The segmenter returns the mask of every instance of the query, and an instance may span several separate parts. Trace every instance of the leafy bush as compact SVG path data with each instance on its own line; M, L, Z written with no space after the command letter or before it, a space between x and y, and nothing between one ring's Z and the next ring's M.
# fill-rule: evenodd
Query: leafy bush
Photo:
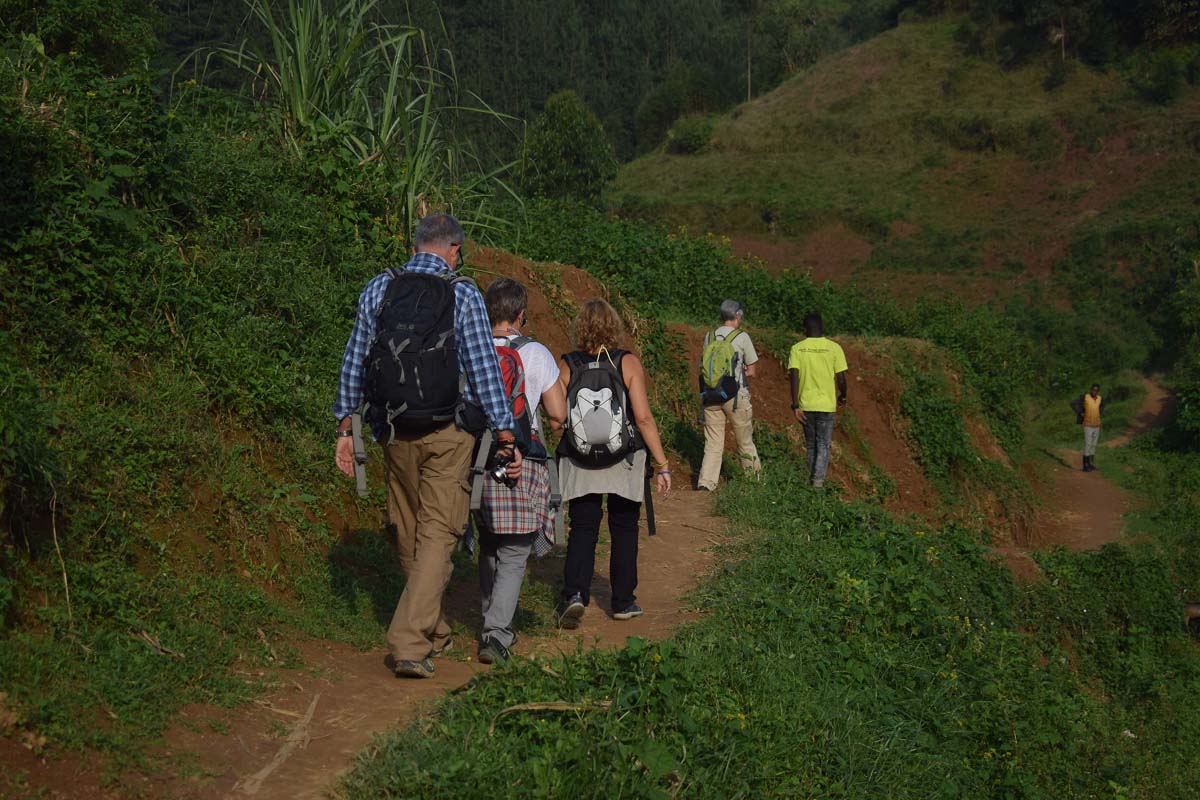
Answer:
M1163 105L1169 105L1178 99L1186 86L1188 75L1188 65L1182 52L1172 49L1161 49L1150 54L1142 56L1135 62L1134 73L1132 78L1133 86L1140 95L1149 101Z
M154 27L162 21L154 5L140 0L0 0L0 15L9 34L34 34L48 56L81 56L93 61L107 74L117 74L150 58L158 48Z
M713 132L713 122L710 116L697 114L682 117L673 124L667 135L666 147L668 152L685 155L698 153L708 145Z
M617 161L600 122L573 91L564 91L549 97L544 109L531 125L526 142L526 153L531 166L523 182L525 190L533 195L549 198L568 198L590 202L597 200L606 183L617 174Z
M927 475L932 479L945 485L952 476L963 474L963 468L978 459L969 442L963 421L964 411L959 401L954 398L944 377L932 371L926 366L907 371L904 390L901 399L901 407L910 424L908 437L919 453L918 458Z

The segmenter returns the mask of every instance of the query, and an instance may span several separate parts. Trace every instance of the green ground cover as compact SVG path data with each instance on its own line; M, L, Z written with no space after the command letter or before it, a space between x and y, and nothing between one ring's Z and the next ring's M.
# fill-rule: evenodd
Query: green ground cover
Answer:
M1031 589L1015 586L1006 569L987 555L986 538L964 527L935 528L896 521L873 507L847 503L804 487L793 464L774 462L761 483L738 479L719 497L718 510L737 522L732 543L719 552L716 574L693 597L706 615L660 645L633 639L617 653L581 653L561 659L521 660L474 682L422 723L379 739L340 787L339 797L446 797L488 793L499 797L606 796L655 797L1187 797L1198 776L1185 744L1195 732L1200 657L1181 626L1177 582L1200 579L1193 556L1176 556L1159 542L1112 546L1097 554L1050 554L1040 560L1052 579Z

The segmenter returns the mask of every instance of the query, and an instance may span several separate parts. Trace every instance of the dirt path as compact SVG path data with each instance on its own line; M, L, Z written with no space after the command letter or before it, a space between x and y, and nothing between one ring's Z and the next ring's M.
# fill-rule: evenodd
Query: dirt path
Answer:
M398 680L383 666L384 649L363 653L347 646L312 640L300 647L307 668L284 673L279 688L255 704L223 713L210 709L190 709L187 725L179 725L168 735L169 751L187 777L175 777L151 789L151 795L184 798L320 798L374 735L406 723L486 667L475 662L475 641L456 641L457 659L440 658L436 678L425 680ZM640 540L638 600L648 610L644 617L621 623L606 616L609 595L606 558L598 557L593 599L581 628L571 633L556 631L517 643L516 653L523 656L586 647L617 647L632 635L661 639L692 614L684 608L682 597L706 570L721 523L709 513L707 498L685 488L656 503L659 536ZM478 624L477 599L473 578L455 582L447 596L453 600L450 616L474 630ZM556 586L561 577L562 557L554 555L531 565L533 580Z
M1094 549L1120 538L1124 528L1124 515L1132 508L1132 501L1126 492L1097 472L1085 473L1080 470L1081 450L1056 450L1046 452L1053 460L1053 494L1050 500L1056 510L1041 528L1032 545L1039 550L1057 544L1076 551ZM1131 425L1126 431L1101 442L1102 449L1125 446L1135 436L1166 423L1173 412L1175 399L1169 392L1149 378L1143 378L1146 396ZM1103 449L1097 457L1103 459Z

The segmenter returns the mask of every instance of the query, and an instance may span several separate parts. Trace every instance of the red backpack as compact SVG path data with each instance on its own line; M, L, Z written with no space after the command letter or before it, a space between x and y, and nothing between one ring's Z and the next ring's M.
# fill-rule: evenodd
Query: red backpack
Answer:
M526 343L533 341L531 337L522 336L508 339L507 345L496 345L497 355L514 420L514 434L523 457L544 461L547 457L547 451L534 432L531 420L530 407L525 394L525 370L518 349Z

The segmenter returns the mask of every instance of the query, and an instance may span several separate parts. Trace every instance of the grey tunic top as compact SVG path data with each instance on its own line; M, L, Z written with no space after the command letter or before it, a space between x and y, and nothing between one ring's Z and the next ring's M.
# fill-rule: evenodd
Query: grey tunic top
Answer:
M634 502L644 502L645 472L647 452L644 448L632 453L632 459L623 459L615 465L597 469L580 467L567 456L559 461L560 482L564 502L589 494L615 494Z

